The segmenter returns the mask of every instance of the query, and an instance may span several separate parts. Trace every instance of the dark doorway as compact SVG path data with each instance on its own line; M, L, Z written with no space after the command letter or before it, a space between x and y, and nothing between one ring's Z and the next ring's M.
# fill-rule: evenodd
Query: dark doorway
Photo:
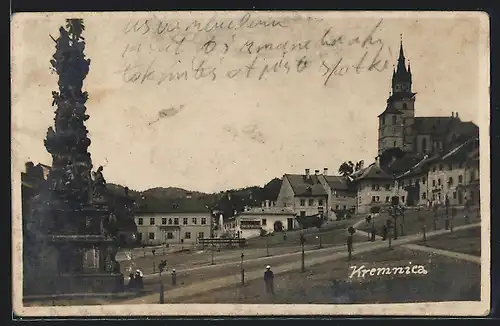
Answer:
M458 204L461 205L463 204L463 192L462 190L458 190Z
M283 231L283 225L281 221L276 221L274 224L274 230L275 232L279 232Z
M288 218L287 221L287 228L288 230L292 230L294 228L293 221L294 219L292 218Z

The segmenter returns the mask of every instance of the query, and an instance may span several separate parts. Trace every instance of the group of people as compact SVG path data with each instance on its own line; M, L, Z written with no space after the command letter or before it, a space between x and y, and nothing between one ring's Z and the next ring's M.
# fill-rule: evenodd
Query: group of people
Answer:
M139 290L144 288L143 278L143 274L142 271L138 270L134 273L130 273L129 275L129 279L128 284L127 286L129 290Z

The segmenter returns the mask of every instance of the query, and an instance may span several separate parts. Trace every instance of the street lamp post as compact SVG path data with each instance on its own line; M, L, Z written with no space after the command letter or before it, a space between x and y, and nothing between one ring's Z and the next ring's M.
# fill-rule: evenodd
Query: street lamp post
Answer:
M164 302L164 286L162 278L162 273L166 266L166 261L164 260L163 259L159 265L158 264L159 272L160 290L160 299L159 297L160 304L163 304Z
M266 255L268 258L269 254L269 245L268 241L269 243L268 239L269 237L267 234L266 236Z
M305 272L305 254L304 250L305 238L303 234L302 233L300 237L301 247L302 254L301 257L301 272Z
M215 244L212 244L211 257L211 265L212 265L216 264L214 262L214 256Z
M245 254L241 253L241 284L244 285L244 272L243 263L244 255Z
M322 247L322 239L321 235L319 235L315 237L319 240L319 249L323 248Z
M392 227L392 221L393 220L389 219L386 221L387 229L388 237L387 235L389 248L390 250L392 247L392 237L391 233Z

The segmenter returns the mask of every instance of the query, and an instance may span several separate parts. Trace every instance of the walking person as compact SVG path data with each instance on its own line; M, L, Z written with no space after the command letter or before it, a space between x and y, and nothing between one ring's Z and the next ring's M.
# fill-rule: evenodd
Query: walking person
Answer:
M142 271L138 270L137 269L135 276L135 283L136 289L143 289L144 287L143 279L143 275Z
M271 266L267 265L266 268L266 270L264 274L264 280L266 289L266 293L270 294L274 294L274 274L271 269Z

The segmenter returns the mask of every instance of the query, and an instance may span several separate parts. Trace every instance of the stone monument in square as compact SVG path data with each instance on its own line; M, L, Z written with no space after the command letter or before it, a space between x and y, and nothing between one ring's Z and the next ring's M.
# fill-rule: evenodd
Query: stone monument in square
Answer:
M25 226L24 235L24 257L23 270L25 294L82 293L108 293L122 290L124 277L115 258L117 250L117 223L108 195L102 166L92 173L93 165L88 148L91 143L85 123L89 118L85 104L88 98L87 92L82 91L83 82L89 71L90 61L84 55L85 41L82 35L85 29L82 19L67 19L65 27L59 28L59 38L52 38L55 43L56 50L50 62L53 70L58 76L58 91L52 92L53 100L52 105L56 107L55 113L54 126L49 128L45 141L45 147L52 157L52 165L46 181L42 184L39 194L30 205L30 217Z

